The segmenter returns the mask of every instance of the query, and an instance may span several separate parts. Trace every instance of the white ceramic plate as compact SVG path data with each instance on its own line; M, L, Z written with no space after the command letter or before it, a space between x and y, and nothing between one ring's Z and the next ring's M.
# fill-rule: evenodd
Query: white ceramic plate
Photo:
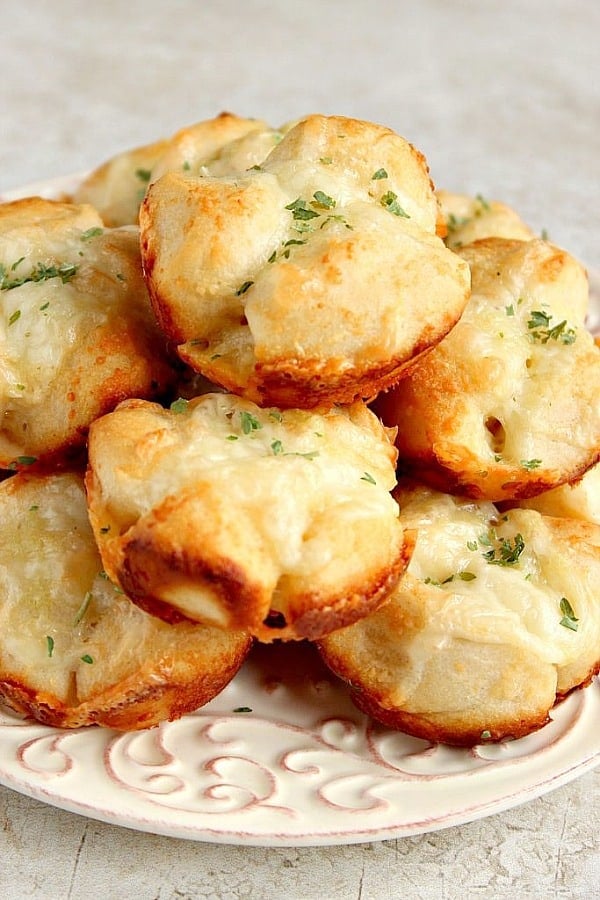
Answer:
M517 741L462 750L427 743L377 725L353 707L343 686L327 671L310 645L257 647L235 680L213 701L194 714L144 732L121 734L101 727L70 731L47 727L21 717L0 706L0 782L17 791L70 811L139 830L196 840L265 846L345 844L418 834L474 820L516 806L568 782L600 764L600 680L574 694L552 711L552 722L537 733ZM72 178L34 186L36 191L52 197L72 188ZM592 328L600 331L600 279L593 278ZM12 193L7 199L33 192L31 188Z

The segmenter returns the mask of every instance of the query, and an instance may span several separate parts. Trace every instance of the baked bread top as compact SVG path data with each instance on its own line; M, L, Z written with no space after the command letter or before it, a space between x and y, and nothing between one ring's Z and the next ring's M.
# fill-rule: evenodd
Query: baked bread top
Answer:
M100 724L123 730L139 729L178 717L209 701L225 686L242 664L252 642L247 634L186 623L168 625L138 608L109 580L102 566L89 524L82 475L68 472L44 476L16 475L0 485L0 696L15 708L51 725L66 727Z
M499 237L523 240L529 240L536 236L514 209L496 200L489 200L481 195L472 196L455 193L442 189L437 189L436 196L440 205L441 215L447 230L445 241L446 245L455 250L467 244L489 237Z
M142 607L170 621L189 620L246 629L261 640L313 638L358 618L384 601L406 564L407 552L391 491L395 483L395 451L378 419L361 403L320 413L294 410L263 409L233 395L215 393L187 402L178 400L170 410L142 401L128 401L92 425L89 444L88 499L92 524L106 571Z
M150 183L169 170L186 171L196 174L230 174L243 171L262 161L281 137L280 133L259 120L243 118L227 112L183 128L170 137L120 153L104 163L88 175L74 193L73 198L76 203L89 203L97 209L106 225L114 227L124 225L137 224L140 204Z
M404 528L416 534L415 548L407 570L389 601L369 617L322 639L320 645L327 663L353 686L355 703L381 721L426 739L468 745L491 739L521 736L545 724L554 701L590 679L600 664L600 602L596 586L600 577L600 527L579 521L546 517L535 511L516 509L500 514L492 503L470 501L402 481L395 492Z
M16 468L36 461L57 462L84 447L88 424L127 396L159 397L176 377L167 360L166 342L156 325L141 272L138 237L135 229L105 229L96 211L90 206L30 198L0 205L0 292L3 298L0 313L0 468Z
M396 381L410 364L449 331L464 309L469 293L469 267L437 238L438 208L425 160L413 146L387 128L342 117L309 116L290 129L262 164L237 177L196 177L180 171L167 173L150 187L140 212L143 265L157 318L184 361L211 380L262 405L305 408L369 397Z
M473 294L459 323L398 385L377 401L376 408L386 424L398 427L397 440L402 468L441 490L497 501L532 496L577 478L598 460L600 449L600 352L584 325L589 298L586 271L569 254L542 240L520 241L489 237L458 250L472 270Z

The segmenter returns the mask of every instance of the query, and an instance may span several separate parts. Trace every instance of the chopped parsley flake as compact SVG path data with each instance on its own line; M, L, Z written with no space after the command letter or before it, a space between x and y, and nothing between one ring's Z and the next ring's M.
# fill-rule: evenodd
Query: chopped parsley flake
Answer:
M87 664L93 664L94 660L89 654L85 654L80 657L81 661Z
M542 459L534 459L527 460L521 460L520 463L521 466L526 469L531 470L535 469L542 465Z
M254 283L254 281L246 281L236 290L235 295L240 296L247 292Z
M396 193L388 191L380 198L380 204L390 212L398 217L410 218L410 217L398 202Z
M292 212L293 218L295 220L303 221L312 219L318 217L319 213L309 207L308 201L298 198L284 208Z
M20 466L28 466L32 465L37 462L37 457L31 456L27 456L23 455L15 458L9 465L9 469L13 470Z
M311 205L319 209L333 209L336 205L336 201L331 197L322 191L318 190L313 195L313 201L311 201Z
M492 736L490 731L486 729L481 732L480 739L483 740L487 740L491 739Z
M362 480L371 484L376 485L376 481L373 476L369 473L365 471L362 476L360 480Z
M279 455L283 453L283 445L281 440L275 439L271 444L271 448L274 455Z
M189 401L184 398L180 397L174 401L170 404L170 410L176 413L182 413L186 411Z
M379 180L388 178L388 174L385 168L380 168L373 173L372 177L371 175L371 180Z
M457 230L464 225L469 221L469 217L457 217L454 213L450 213L446 221L447 228L449 232Z
M46 635L47 654L50 659L53 655L55 643L52 636Z
M76 614L74 620L73 624L78 625L82 620L93 598L92 592L88 591L85 595L83 601Z
M233 710L234 713L250 713L253 711L250 707L244 706L240 706L242 707L238 707Z
M137 178L144 183L149 183L151 176L151 170L143 168L139 168L134 172Z
M511 304L505 307L505 311L507 316L511 317L515 315L514 306L515 305Z
M541 310L533 310L527 323L531 340L544 344L548 343L549 340L554 340L566 345L572 344L576 338L575 328L569 327L567 321L563 320L557 324L551 327L551 322L552 316Z
M333 215L329 215L325 217L320 225L320 229L327 227L331 223L339 223L344 225L347 230L353 230L353 226L348 223L345 217L339 214L335 214Z
M103 234L103 228L96 226L88 229L81 234L81 241L87 241L95 237Z
M479 204L481 209L476 212L476 215L480 215L484 211L488 212L491 211L491 206L489 202L484 197L481 193L476 194L476 199Z
M78 267L71 263L50 264L38 263L34 269L27 275L19 277L10 278L4 265L0 264L0 290L10 290L21 286L26 283L36 283L57 277L61 278L63 284L66 283L76 274Z
M14 324L20 318L21 314L21 310L17 309L10 316L8 321L8 325L10 326Z
M454 581L458 580L467 582L475 580L477 576L473 573L463 570L456 573L451 574L441 581L428 577L424 579L424 583L438 587L441 587Z
M577 631L579 621L566 597L562 597L560 601L560 611L562 615L560 622L561 625L573 631Z
M509 566L516 565L524 549L525 545L522 535L518 532L511 543L510 538L495 538L496 546L492 546L491 549L482 554L484 558L489 564L503 566Z
M273 420L281 423L283 420L283 416L281 412L277 410L273 410L269 411L269 417L273 419Z
M249 412L245 411L240 411L241 426L243 433L247 435L256 430L260 430L262 426L259 420Z

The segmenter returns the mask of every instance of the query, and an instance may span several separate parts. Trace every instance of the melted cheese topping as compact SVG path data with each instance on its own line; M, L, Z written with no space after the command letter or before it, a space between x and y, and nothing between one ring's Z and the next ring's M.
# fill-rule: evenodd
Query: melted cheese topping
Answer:
M597 595L600 572L600 531L596 535L595 546L576 536L569 540L553 526L553 522L530 510L513 510L501 516L490 503L473 503L430 491L418 490L412 496L400 497L404 527L418 529L417 544L407 571L426 588L426 625L415 637L410 650L412 658L425 657L447 641L457 638L471 642L506 644L518 648L558 667L565 666L581 658L590 658L590 668L597 659L600 636L600 606ZM561 598L566 598L577 620L575 631L562 624ZM514 549L522 544L522 552Z

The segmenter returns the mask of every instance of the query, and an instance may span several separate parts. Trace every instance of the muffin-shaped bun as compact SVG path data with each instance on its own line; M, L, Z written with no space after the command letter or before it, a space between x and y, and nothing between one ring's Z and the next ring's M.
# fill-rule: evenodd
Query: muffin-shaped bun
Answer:
M78 204L90 204L97 210L106 226L113 227L137 224L140 204L145 194L154 167L168 146L168 140L159 140L151 144L138 147L120 153L105 162L89 174L73 192L72 201Z
M436 237L438 209L424 158L406 141L386 128L342 117L310 116L289 130L262 165L238 177L193 177L183 172L171 172L151 185L140 212L143 265L158 320L185 362L211 380L262 405L305 408L368 397L395 382L419 355L442 338L459 318L469 294L469 267Z
M463 316L452 332L397 385L378 401L377 409L386 424L398 426L397 442L401 466L438 489L496 501L531 496L577 478L598 460L600 451L600 352L584 326L588 295L586 272L565 252L539 239L526 242L492 238L464 247L460 252L472 270L473 294Z
M137 224L140 204L150 183L168 171L187 171L197 174L230 174L241 172L262 161L282 136L261 121L243 118L229 113L223 113L218 116L181 129L170 138L120 153L103 164L84 179L73 195L74 202L91 204L97 209L106 225L113 226Z
M209 701L224 687L240 667L252 642L246 634L184 623L169 625L141 611L108 579L100 561L89 524L82 478L77 474L65 473L45 476L17 475L0 484L0 696L13 707L53 726L78 727L95 723L123 730L139 729L178 717Z
M480 195L473 197L440 189L436 193L447 232L445 243L453 250L478 240L490 237L499 237L523 240L533 239L534 234L515 211L505 204L494 200L488 200Z
M321 414L294 410L262 409L233 395L213 393L188 401L176 401L170 410L142 401L127 401L113 413L95 422L90 431L88 489L91 520L106 571L137 604L169 621L189 620L246 629L262 640L316 637L355 620L378 606L391 591L405 565L406 550L391 491L395 483L395 451L378 419L362 404Z
M522 736L544 724L554 703L572 689L589 681L600 664L600 528L580 521L544 517L535 511L515 509L501 516L489 502L475 503L417 487L396 491L405 528L417 531L416 545L409 567L389 602L365 620L323 638L319 646L328 665L351 684L355 703L384 724L426 739L460 745L473 745L485 740Z
M113 408L116 403L130 396L157 397L175 377L166 360L166 344L156 324L142 277L137 234L134 230L105 230L93 207L32 198L0 205L0 285L2 296L0 322L3 338L0 350L0 467L15 467L38 460L59 459L83 446L90 421Z

